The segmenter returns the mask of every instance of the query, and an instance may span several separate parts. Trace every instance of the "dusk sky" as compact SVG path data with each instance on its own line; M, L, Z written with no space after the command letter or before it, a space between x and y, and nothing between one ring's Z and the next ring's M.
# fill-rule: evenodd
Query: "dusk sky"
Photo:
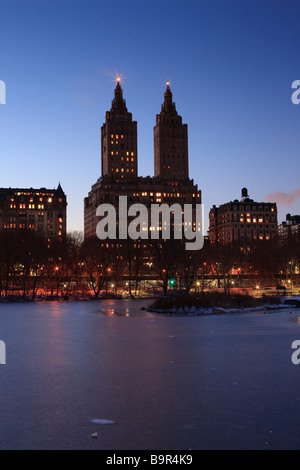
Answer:
M83 230L83 199L101 174L100 128L111 105L115 85L113 77L120 73L124 78L122 86L128 109L138 123L138 171L140 176L154 175L153 130L156 115L160 110L166 83L169 79L177 111L188 125L190 175L201 190L205 209L205 231L208 227L208 213L213 204L218 205L240 197L241 187L247 186L250 197L258 201L274 201L278 203L279 222L285 219L285 213L300 214L300 106L292 103L292 82L300 79L300 4L299 0L84 0L0 0L0 79L6 83L6 105L0 105L0 152L1 160L0 187L56 188L60 181L68 200L68 230Z

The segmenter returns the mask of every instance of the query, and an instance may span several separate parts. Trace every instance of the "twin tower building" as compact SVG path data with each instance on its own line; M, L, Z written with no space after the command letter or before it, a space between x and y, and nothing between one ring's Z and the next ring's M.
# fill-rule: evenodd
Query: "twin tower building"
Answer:
M182 124L182 118L177 112L175 104L172 99L172 94L168 81L160 114L156 115L156 123L154 127L154 177L138 177L137 128L137 122L132 120L132 114L128 112L119 77L117 81L110 111L106 112L105 122L101 128L101 161L102 175L92 187L84 202L84 234L85 238L96 236L96 229L99 218L96 214L97 206L107 203L117 206L119 202L119 196L127 196L128 205L139 203L146 205L166 203L170 205L175 203L184 204L201 204L201 192L189 177L187 124Z

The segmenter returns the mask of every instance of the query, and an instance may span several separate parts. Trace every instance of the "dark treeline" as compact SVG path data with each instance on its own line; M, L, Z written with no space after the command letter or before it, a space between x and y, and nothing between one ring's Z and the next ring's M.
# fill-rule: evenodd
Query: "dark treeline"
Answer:
M30 230L0 231L0 296L16 296L36 298L36 296L80 296L121 295L136 296L143 292L153 293L158 288L166 294L169 288L178 289L187 293L218 287L227 292L234 287L273 286L283 284L290 288L299 280L300 250L300 237L290 235L283 243L276 239L265 241L260 241L249 250L236 245L212 247L207 241L200 251L186 251L181 240L169 240L165 242L160 240L142 241L125 240L120 244L105 243L96 238L84 240L81 234L76 232L67 235L63 241L53 239L50 244L43 236Z

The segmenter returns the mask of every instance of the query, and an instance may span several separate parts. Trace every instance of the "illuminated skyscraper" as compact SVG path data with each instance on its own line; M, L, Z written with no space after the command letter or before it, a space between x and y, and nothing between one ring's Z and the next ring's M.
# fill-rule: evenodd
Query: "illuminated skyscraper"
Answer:
M123 98L123 92L120 83L120 78L118 77L111 108L106 114L106 118L105 122L101 128L101 143L102 165L102 176L111 176L117 178L132 178L137 177L137 122L132 120L132 114L127 111L126 102Z
M160 114L156 115L156 124L154 128L154 173L156 177L169 178L176 180L188 179L189 175L188 164L188 137L187 124L182 124L182 117L177 113L175 104L172 100L172 93L170 89L169 82L167 82L167 87L164 96L164 103L162 104Z
M101 129L101 143L102 175L92 187L84 202L84 234L85 238L96 236L96 226L100 219L96 214L97 207L103 203L107 203L117 206L120 196L127 196L129 206L135 203L141 203L149 207L154 203L158 204L165 203L170 204L177 203L181 205L190 204L196 205L201 203L201 191L188 176L188 148L187 125L182 123L182 118L178 115L175 105L172 100L172 95L168 82L165 93L164 100L160 114L156 116L156 124L154 128L154 144L155 176L138 177L137 152L137 122L132 120L132 114L128 112L119 79L117 79L111 110L106 113L106 119Z

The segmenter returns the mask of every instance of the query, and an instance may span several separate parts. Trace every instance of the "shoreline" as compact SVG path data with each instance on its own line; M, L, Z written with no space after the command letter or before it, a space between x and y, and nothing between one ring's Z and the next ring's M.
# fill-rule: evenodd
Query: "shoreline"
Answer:
M185 309L172 310L168 310L149 308L145 309L150 313L154 313L162 315L184 317L189 316L189 317L193 316L224 315L228 315L240 313L261 313L265 314L277 312L281 312L286 311L293 314L293 310L298 309L297 305L291 305L283 304L281 305L265 305L257 307L234 308L230 308L226 309L221 307L214 307L206 309L198 309L192 311Z

